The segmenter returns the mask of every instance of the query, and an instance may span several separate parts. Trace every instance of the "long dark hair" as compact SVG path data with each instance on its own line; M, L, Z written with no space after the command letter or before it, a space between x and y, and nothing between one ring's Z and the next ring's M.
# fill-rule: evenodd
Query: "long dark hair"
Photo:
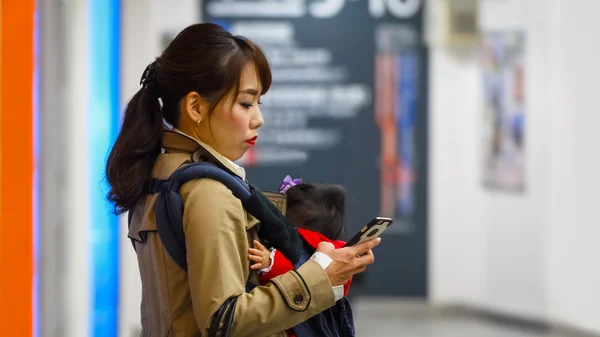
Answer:
M210 104L211 111L232 93L235 98L239 91L241 73L246 65L251 64L255 66L262 88L261 95L267 92L271 83L271 74L269 65L261 49L255 44L244 37L234 36L216 24L203 23L190 26L181 31L156 60L146 70L143 79L143 86L131 99L127 105L122 127L108 158L106 168L107 180L111 188L107 198L114 204L116 213L120 214L132 208L142 195L145 182L149 179L153 165L161 149L163 120L176 127L179 123L181 99L194 90Z
M321 233L331 240L337 240L346 234L345 219L345 191L343 187L339 185L308 183L302 183L288 189L286 192L287 198L286 217L298 227Z

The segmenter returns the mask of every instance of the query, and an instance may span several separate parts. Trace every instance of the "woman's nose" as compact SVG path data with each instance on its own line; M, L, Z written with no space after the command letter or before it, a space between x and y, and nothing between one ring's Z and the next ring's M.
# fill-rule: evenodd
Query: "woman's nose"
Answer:
M250 129L257 129L261 127L264 123L264 120L262 115L259 109L257 109L257 113L255 117L252 119L250 127L252 128Z

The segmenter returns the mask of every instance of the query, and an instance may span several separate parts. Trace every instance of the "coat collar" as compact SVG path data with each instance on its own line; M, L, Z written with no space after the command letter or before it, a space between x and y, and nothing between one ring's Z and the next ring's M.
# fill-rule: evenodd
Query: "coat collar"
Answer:
M245 180L243 170L238 167L231 161L206 144L191 137L177 130L163 129L162 146L166 153L190 153L193 161L196 162L201 161L204 157L208 157L209 160L221 167Z

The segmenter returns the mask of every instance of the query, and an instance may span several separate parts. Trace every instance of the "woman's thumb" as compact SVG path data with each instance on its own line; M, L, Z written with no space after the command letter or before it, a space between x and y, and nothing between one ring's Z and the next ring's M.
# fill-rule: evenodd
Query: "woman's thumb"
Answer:
M325 253L326 255L330 255L329 253L333 252L335 249L334 245L333 244L329 242L324 241L319 243L317 250L319 252Z

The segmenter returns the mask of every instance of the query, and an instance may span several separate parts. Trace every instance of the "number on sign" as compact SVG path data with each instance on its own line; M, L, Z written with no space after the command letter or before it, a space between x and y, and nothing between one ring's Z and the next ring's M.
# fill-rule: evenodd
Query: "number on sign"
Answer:
M400 18L409 18L416 14L421 7L423 0L368 0L369 4L369 11L372 16L377 18L382 17L388 12L395 17ZM313 0L309 6L310 15L316 18L325 19L334 17L338 15L344 7L346 0ZM357 1L355 0L347 0L350 1Z
M383 17L386 12L386 7L390 14L398 18L407 18L411 17L417 13L420 8L422 4L422 0L369 0L369 11L373 17Z
M322 0L316 1L311 3L309 9L312 16L318 18L331 18L336 16L341 11L345 4L345 0Z

